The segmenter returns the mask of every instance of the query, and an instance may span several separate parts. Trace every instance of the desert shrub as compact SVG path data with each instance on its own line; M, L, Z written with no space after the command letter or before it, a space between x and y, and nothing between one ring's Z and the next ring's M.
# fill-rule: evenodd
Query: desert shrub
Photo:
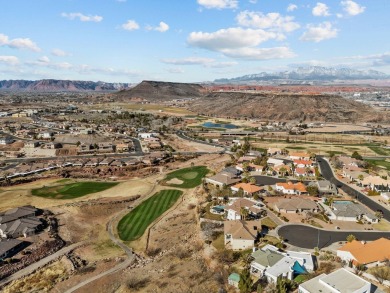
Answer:
M127 288L132 290L136 290L137 291L147 286L150 281L149 277L139 277L132 275L127 279L126 284Z
M153 257L157 255L161 252L161 248L154 247L150 247L146 250L146 254L150 257Z

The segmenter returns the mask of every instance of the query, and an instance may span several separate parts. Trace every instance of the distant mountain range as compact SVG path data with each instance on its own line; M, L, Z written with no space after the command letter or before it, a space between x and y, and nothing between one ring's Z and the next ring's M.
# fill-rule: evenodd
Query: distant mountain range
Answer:
M19 91L42 92L60 92L65 91L69 92L98 91L115 91L122 90L128 88L132 86L132 84L126 83L109 83L98 81L99 82L87 81L57 80L52 79L47 79L43 80L32 81L26 80L4 80L0 81L0 90Z
M246 75L239 77L229 79L225 78L215 80L214 83L242 83L249 82L272 81L277 81L281 82L288 81L296 81L300 82L313 81L328 82L340 80L350 80L385 79L390 78L390 76L381 72L373 70L361 71L348 68L338 68L315 66L309 67L299 67L295 70L273 73L268 73L264 72L257 74Z

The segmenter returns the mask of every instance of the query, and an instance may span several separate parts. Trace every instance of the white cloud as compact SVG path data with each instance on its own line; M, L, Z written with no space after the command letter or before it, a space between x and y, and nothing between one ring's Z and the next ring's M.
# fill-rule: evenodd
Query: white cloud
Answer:
M83 22L101 22L103 19L103 17L98 15L85 15L81 13L77 12L73 13L62 13L61 16L67 18L71 20L78 19Z
M0 34L0 46L8 46L9 48L16 49L24 49L33 51L38 52L42 50L30 39L28 38L19 38L11 39L10 41L9 37L3 34Z
M353 60L353 61L357 60L361 61L361 60L369 62L368 61L372 64L367 64L370 66L386 66L390 65L390 52L384 52L386 53L369 55L364 56L360 55L356 56L350 56L341 58L341 59L346 60Z
M180 65L203 65L214 62L215 60L210 58L198 57L187 57L189 58L175 59L163 59L160 61L167 64Z
M71 54L60 49L53 49L51 52L52 55L55 56L60 57L71 56Z
M363 13L365 11L366 7L362 6L355 2L350 0L345 0L347 1L341 1L341 5L342 5L344 10L348 15L353 16Z
M206 64L205 67L216 68L225 68L234 66L238 64L237 62L232 62L226 61L224 62L217 62L209 64Z
M43 56L39 58L38 61L38 62L45 63L50 63L50 59L46 56Z
M15 65L19 64L19 59L15 56L0 56L0 63L8 65Z
M116 2L122 3L127 2L127 0L116 0Z
M229 29L222 29L212 33L196 32L192 32L187 39L188 44L192 46L209 50L221 53L228 57L252 60L261 60L285 58L289 58L295 56L288 47L265 48L258 48L257 46L266 41L274 39L280 40L282 35L278 33L265 31L261 29L227 28Z
M263 14L262 12L248 11L242 11L237 15L236 19L239 25L243 26L248 27L263 29L274 29L286 32L290 32L296 30L301 26L298 23L294 22L294 17L290 16L283 16L278 13L273 13Z
M307 30L300 38L300 40L305 41L321 42L321 41L337 37L338 31L337 29L333 28L331 23L329 22L324 22L316 26L314 25L309 25L307 26Z
M170 68L166 69L167 72L175 74L181 74L185 72L182 68L178 68L176 67L174 68Z
M197 3L202 6L208 9L234 9L238 7L238 0L197 0Z
M234 58L250 60L263 60L278 59L291 58L297 56L287 47L262 48L258 48L244 47L246 48L230 49L226 49L222 51L226 56Z
M316 5L312 10L312 14L315 16L330 16L329 9L329 8L326 4L319 2L318 1Z
M146 30L153 30L161 32L165 32L169 30L169 25L164 22L161 21L157 27L149 26L146 27Z
M290 3L287 8L287 11L290 12L294 11L294 10L298 9L298 6L294 4Z
M256 4L257 2L257 0L250 0L248 1L252 4Z
M269 32L259 29L230 28L226 29L222 29L215 32L210 33L202 32L191 32L187 40L188 44L192 46L206 49L214 51L218 51L229 48L230 49L245 47L249 46L250 47L256 46L263 42L267 41L271 39L276 39L280 38L280 34L273 32Z
M138 30L140 27L138 23L134 20L128 20L126 23L122 24L122 26L121 27L126 30L131 31Z

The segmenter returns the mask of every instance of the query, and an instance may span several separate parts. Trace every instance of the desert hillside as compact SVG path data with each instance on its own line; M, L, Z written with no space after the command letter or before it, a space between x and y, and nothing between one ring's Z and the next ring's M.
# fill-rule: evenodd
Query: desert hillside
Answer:
M343 98L339 96L321 95L276 94L254 94L231 92L218 93L216 92L210 94L203 98L195 101L190 106L190 110L202 114L215 115L221 117L244 117L283 121L294 120L317 121L340 122L353 122L357 121L376 122L390 121L390 117L384 113L377 112L370 106L354 101Z
M157 102L176 99L191 98L195 98L203 96L205 89L201 85L188 83L158 82L160 81L142 81L141 83L134 87L130 89L122 90L116 94L118 99L123 100L147 100L153 102Z

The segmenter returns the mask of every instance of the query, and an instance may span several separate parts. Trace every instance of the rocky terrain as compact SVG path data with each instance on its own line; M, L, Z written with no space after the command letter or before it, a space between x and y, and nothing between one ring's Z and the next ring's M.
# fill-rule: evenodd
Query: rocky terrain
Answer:
M158 82L160 81L143 81L133 88L127 89L121 91L116 94L116 98L120 100L126 100L141 101L145 100L149 101L154 102L164 101L177 99L196 98L200 97L204 95L205 89L201 85L188 83Z
M52 79L47 79L45 80L30 81L28 80L4 80L0 81L0 90L18 91L33 92L59 92L63 91L70 92L95 91L117 91L125 88L129 88L132 84L124 83L111 83L87 81L56 80Z
M382 113L375 111L372 107L358 102L333 95L290 94L255 94L235 92L214 92L201 99L192 102L189 108L193 111L200 114L213 115L220 117L239 117L256 118L268 120L286 121L293 120L316 121L339 122L357 122L355 121L377 122L390 121L390 116L386 113Z

